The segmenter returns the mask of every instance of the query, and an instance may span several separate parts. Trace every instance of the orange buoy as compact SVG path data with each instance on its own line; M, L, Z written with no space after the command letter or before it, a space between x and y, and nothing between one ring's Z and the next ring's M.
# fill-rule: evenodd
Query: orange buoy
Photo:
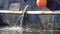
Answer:
M47 0L37 0L37 5L39 8L43 8L46 7L47 3Z

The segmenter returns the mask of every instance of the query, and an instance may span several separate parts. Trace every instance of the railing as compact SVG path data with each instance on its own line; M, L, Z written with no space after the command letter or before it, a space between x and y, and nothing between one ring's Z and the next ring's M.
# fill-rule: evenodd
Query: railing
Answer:
M27 14L60 14L60 11L26 11ZM8 13L12 14L10 13L15 14L21 14L25 11L20 11L8 10L0 10L0 13Z

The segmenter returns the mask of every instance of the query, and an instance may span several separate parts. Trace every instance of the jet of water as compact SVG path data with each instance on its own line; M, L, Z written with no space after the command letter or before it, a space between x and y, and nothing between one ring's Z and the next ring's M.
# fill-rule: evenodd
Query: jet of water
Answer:
M15 27L16 25L18 20L21 18L20 23L20 27L22 27L22 24L23 18L27 8L30 6L28 5L26 5L26 6L22 12L22 15L18 17L17 22L16 20Z

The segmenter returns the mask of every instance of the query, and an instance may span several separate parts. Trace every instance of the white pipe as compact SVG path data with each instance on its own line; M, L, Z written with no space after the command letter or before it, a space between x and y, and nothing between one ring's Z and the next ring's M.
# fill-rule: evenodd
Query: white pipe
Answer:
M27 11L27 14L60 14L60 11ZM22 11L18 11L10 10L0 10L0 13L7 13L18 14L22 14L23 12Z

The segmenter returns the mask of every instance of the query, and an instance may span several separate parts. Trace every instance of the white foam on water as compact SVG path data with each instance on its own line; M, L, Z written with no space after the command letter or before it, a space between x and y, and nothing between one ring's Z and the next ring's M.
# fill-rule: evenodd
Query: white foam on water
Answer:
M18 27L12 26L14 27L9 27L1 28L0 30L13 30L17 31L18 30L22 31L24 29L22 27Z

